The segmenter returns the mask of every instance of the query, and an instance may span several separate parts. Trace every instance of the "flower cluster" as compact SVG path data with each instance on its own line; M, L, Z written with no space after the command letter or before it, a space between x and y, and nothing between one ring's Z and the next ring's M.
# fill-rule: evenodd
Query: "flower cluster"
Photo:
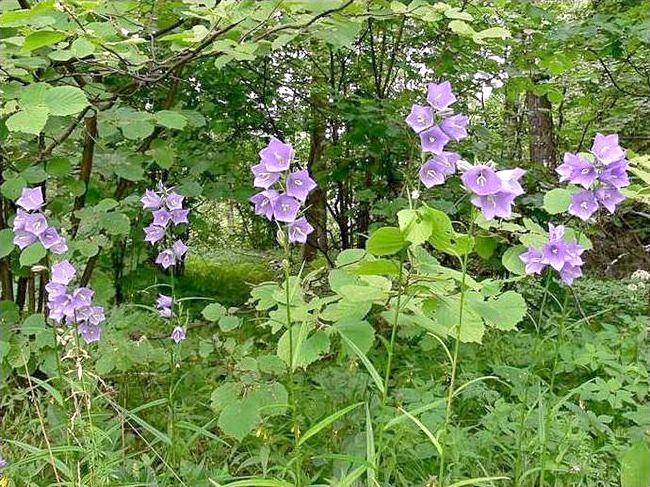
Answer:
M569 209L569 213L578 217L584 221L588 220L601 206L605 207L610 213L614 213L616 206L625 199L619 189L629 185L628 171L628 162L625 157L625 151L619 146L617 134L604 135L597 133L589 154L582 154L564 153L564 163L556 168L556 172L560 175L560 181L581 186L585 189L572 193Z
M41 187L35 187L33 188L23 188L21 196L16 202L18 208L13 224L13 230L14 236L13 243L18 246L21 250L35 242L39 241L47 249L56 254L64 254L68 249L65 239L59 234L56 228L49 226L46 217L40 210L44 204L44 199Z
M48 301L49 318L59 323L70 325L76 324L79 335L88 343L98 341L101 336L101 329L100 325L105 319L103 307L93 305L92 300L94 291L88 287L79 287L70 292L67 287L74 277L76 270L69 261L65 260L53 265L51 269L51 279L46 286Z
M146 190L145 194L140 200L144 209L152 211L153 221L149 226L144 228L145 240L153 245L166 237L173 226L188 222L189 209L182 208L184 197L172 190L159 185L158 190ZM155 261L165 269L176 264L189 249L179 238L170 247L160 252Z
M480 209L484 217L489 220L495 217L507 218L511 216L515 198L525 193L519 181L526 172L520 168L496 171L491 163L468 166L461 165L461 169L464 169L461 179L464 185L473 195L471 199L472 204Z
M571 285L576 278L582 276L582 271L581 267L584 263L580 255L586 250L574 240L565 241L564 236L565 230L563 225L555 226L549 223L549 233L548 240L541 249L537 249L531 246L528 250L519 256L521 260L525 265L525 270L527 274L541 274L546 266L550 266L554 269L559 272L560 277L566 284Z
M264 190L249 198L254 205L255 213L272 221L287 223L289 242L306 243L307 237L314 229L305 217L298 217L302 205L311 191L316 188L316 184L306 169L299 169L291 172L290 168L294 155L293 147L273 137L268 145L259 152L261 162L251 168L254 178L254 186ZM280 191L273 189L277 183L280 187Z
M455 114L450 107L456 100L450 82L446 81L438 84L429 82L427 89L427 98L428 106L413 104L410 114L406 117L406 122L420 137L422 151L433 155L421 167L419 173L420 180L428 188L443 184L447 176L455 172L455 164L461 158L458 154L443 150L450 140L459 141L468 136L466 128L468 121L468 117L461 114Z

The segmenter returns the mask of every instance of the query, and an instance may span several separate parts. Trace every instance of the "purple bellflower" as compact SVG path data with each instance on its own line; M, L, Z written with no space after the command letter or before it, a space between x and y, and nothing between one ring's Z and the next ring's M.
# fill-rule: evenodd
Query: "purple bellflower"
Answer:
M568 241L564 239L565 228L561 225L555 226L549 223L549 234L548 239L541 249L530 246L528 250L519 256L520 260L525 264L525 272L528 274L541 274L544 269L549 266L558 272L562 281L569 285L571 285L575 279L582 275L582 271L581 267L584 263L581 256L585 249L574 240Z
M186 333L183 327L179 326L176 326L173 330L170 337L173 341L177 344L186 339Z

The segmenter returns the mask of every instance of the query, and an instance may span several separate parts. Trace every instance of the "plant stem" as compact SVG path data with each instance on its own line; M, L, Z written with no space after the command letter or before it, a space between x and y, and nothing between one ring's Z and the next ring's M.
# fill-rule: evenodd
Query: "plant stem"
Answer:
M175 371L174 348L175 344L172 342L170 345L170 378L168 390L168 399L170 415L170 421L169 428L171 443L171 460L175 465L176 457L175 424L175 407L174 400ZM171 317L172 323L175 319L175 306L176 302L175 291L175 276L174 272L175 266L171 266L170 271L170 281L172 302L171 307Z
M290 267L290 250L288 240L288 235L284 234L284 240L283 244L284 252L284 260L283 264L285 281L286 317L287 321L289 346L288 389L291 417L294 446L293 450L294 456L294 468L295 482L297 487L302 487L301 463L299 442L300 438L300 432L297 417L297 407L294 386L294 353L293 328L291 314Z
M451 419L453 402L458 365L458 358L459 354L466 292L466 281L469 250L463 254L461 262L462 271L458 321L456 332L454 349L451 366L452 366L450 381L448 389L446 406L445 419L442 435L441 437L446 440ZM440 457L440 464L438 480L440 487L444 487L445 483L445 451L443 447ZM470 216L471 220L469 234L470 240L473 236L474 224L474 213L473 209Z

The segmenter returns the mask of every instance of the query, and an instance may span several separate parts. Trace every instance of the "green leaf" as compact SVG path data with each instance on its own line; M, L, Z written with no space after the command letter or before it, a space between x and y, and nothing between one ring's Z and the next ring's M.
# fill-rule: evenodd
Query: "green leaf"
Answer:
M470 252L473 247L473 238L467 235L456 233L449 217L443 211L428 207L422 207L420 211L423 217L430 221L432 226L432 231L429 240L432 245L437 249L446 253L457 256Z
M429 218L424 218L419 214L417 210L407 209L398 212L398 219L400 230L404 236L405 240L409 241L414 245L419 245L427 241L431 235L433 228L433 224Z
M521 295L514 291L508 291L495 298L487 301L477 300L470 303L473 308L477 311L487 324L503 331L515 330L518 323L522 321L526 313L527 306L525 301Z
M497 246L497 240L492 237L477 236L475 239L475 250L478 255L485 260L487 260L493 255L495 250Z
M572 193L569 189L563 188L556 188L549 191L544 195L543 206L546 212L553 215L565 212L568 208L570 204L570 198Z
M350 412L357 408L364 403L360 402L355 404L348 406L332 414L319 422L310 428L303 434L298 443L298 446L302 445L309 439L317 434L322 430Z
M343 335L357 346L358 349L366 355L373 345L375 334L374 328L366 320L355 320L343 319L335 324L334 328L339 334ZM349 355L350 353L349 348L344 345L344 349Z
M485 39L492 38L498 38L505 39L511 37L509 30L503 27L492 27L475 33L472 37L475 42L480 43Z
M357 275L398 275L400 271L400 267L398 263L392 260L382 259L378 259L376 260L360 262L351 272Z
M174 111L167 110L163 110L156 113L155 116L156 121L158 124L171 129L177 129L182 130L186 126L188 122L186 117L179 113Z
M142 139L147 137L152 134L155 128L153 124L147 121L143 120L134 120L127 123L119 125L123 134L127 139L134 140Z
M19 260L22 266L29 266L33 265L37 263L43 258L44 258L47 252L46 250L40 242L37 242L30 245L24 249L21 253Z
M7 228L7 229L0 230L0 258L4 258L11 253L14 247L13 240L13 233L11 229Z
M68 158L58 156L53 158L46 162L45 169L49 175L57 177L61 177L70 175L71 171L71 164Z
M240 441L250 433L251 433L261 420L258 410L258 406L255 402L244 399L235 401L227 405L220 414L218 421L219 428L226 434L235 438Z
M241 323L240 318L236 316L223 316L219 321L219 326L222 331L227 332L235 329L239 327Z
M12 132L21 132L34 135L38 135L44 128L48 118L49 110L47 106L41 105L29 106L15 113L8 118L5 123L8 130Z
M202 315L206 320L214 322L219 321L222 317L226 315L226 308L218 303L211 303L206 306L202 311Z
M15 200L21 196L22 190L28 184L22 176L18 176L16 177L6 179L4 183L0 187L0 193L8 199Z
M502 257L502 263L505 268L512 273L518 275L525 275L525 264L521 261L520 256L523 253L527 251L527 247L523 245L518 245L509 248L505 251Z
M233 382L226 382L215 389L211 395L211 407L215 412L219 412L229 405L236 402L242 390L241 384Z
M34 335L40 333L46 329L45 316L41 313L33 314L26 318L23 322L21 326L21 333L28 335Z
M461 319L460 311L461 305L460 293L452 296L447 296L438 300L434 311L434 319L447 329L447 333L452 336L456 336ZM464 343L470 342L481 343L485 328L482 318L472 307L468 305L467 301L471 299L473 294L469 293L463 306L462 321L460 328L460 340Z
M22 47L23 51L30 51L54 44L68 37L65 33L56 31L43 30L41 31L37 31L30 34L26 37Z
M641 440L634 444L624 455L621 461L621 487L648 487L650 484L650 450L645 441Z
M61 86L53 88L47 92L46 104L49 110L49 115L60 116L69 116L80 112L90 104L85 94L80 88L71 86Z
M127 215L120 213L115 213L113 212L102 215L101 220L102 227L111 235L128 235L130 228L130 220Z
M465 22L461 20L452 20L448 25L451 31L455 33L460 35L470 37L477 33L470 25Z
M366 242L366 250L370 253L377 256L390 255L395 254L408 245L399 229L395 227L382 227L372 233L372 234Z

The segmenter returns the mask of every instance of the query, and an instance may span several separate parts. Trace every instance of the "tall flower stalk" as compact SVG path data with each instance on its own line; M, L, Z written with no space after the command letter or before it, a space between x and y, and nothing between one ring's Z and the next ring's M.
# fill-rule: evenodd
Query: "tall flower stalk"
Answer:
M291 427L293 439L294 469L295 482L298 487L303 486L301 467L300 444L300 428L298 420L297 401L294 389L294 369L296 362L294 347L293 322L291 312L292 300L291 279L291 243L306 244L308 236L314 229L304 216L300 216L301 208L311 191L317 187L306 168L290 170L295 152L291 145L273 137L267 146L259 152L260 162L251 168L254 178L254 186L263 189L249 199L254 206L255 213L266 218L270 221L275 221L278 226L277 239L284 252L283 265L287 335L289 342L289 353L287 377L287 384L291 414Z

